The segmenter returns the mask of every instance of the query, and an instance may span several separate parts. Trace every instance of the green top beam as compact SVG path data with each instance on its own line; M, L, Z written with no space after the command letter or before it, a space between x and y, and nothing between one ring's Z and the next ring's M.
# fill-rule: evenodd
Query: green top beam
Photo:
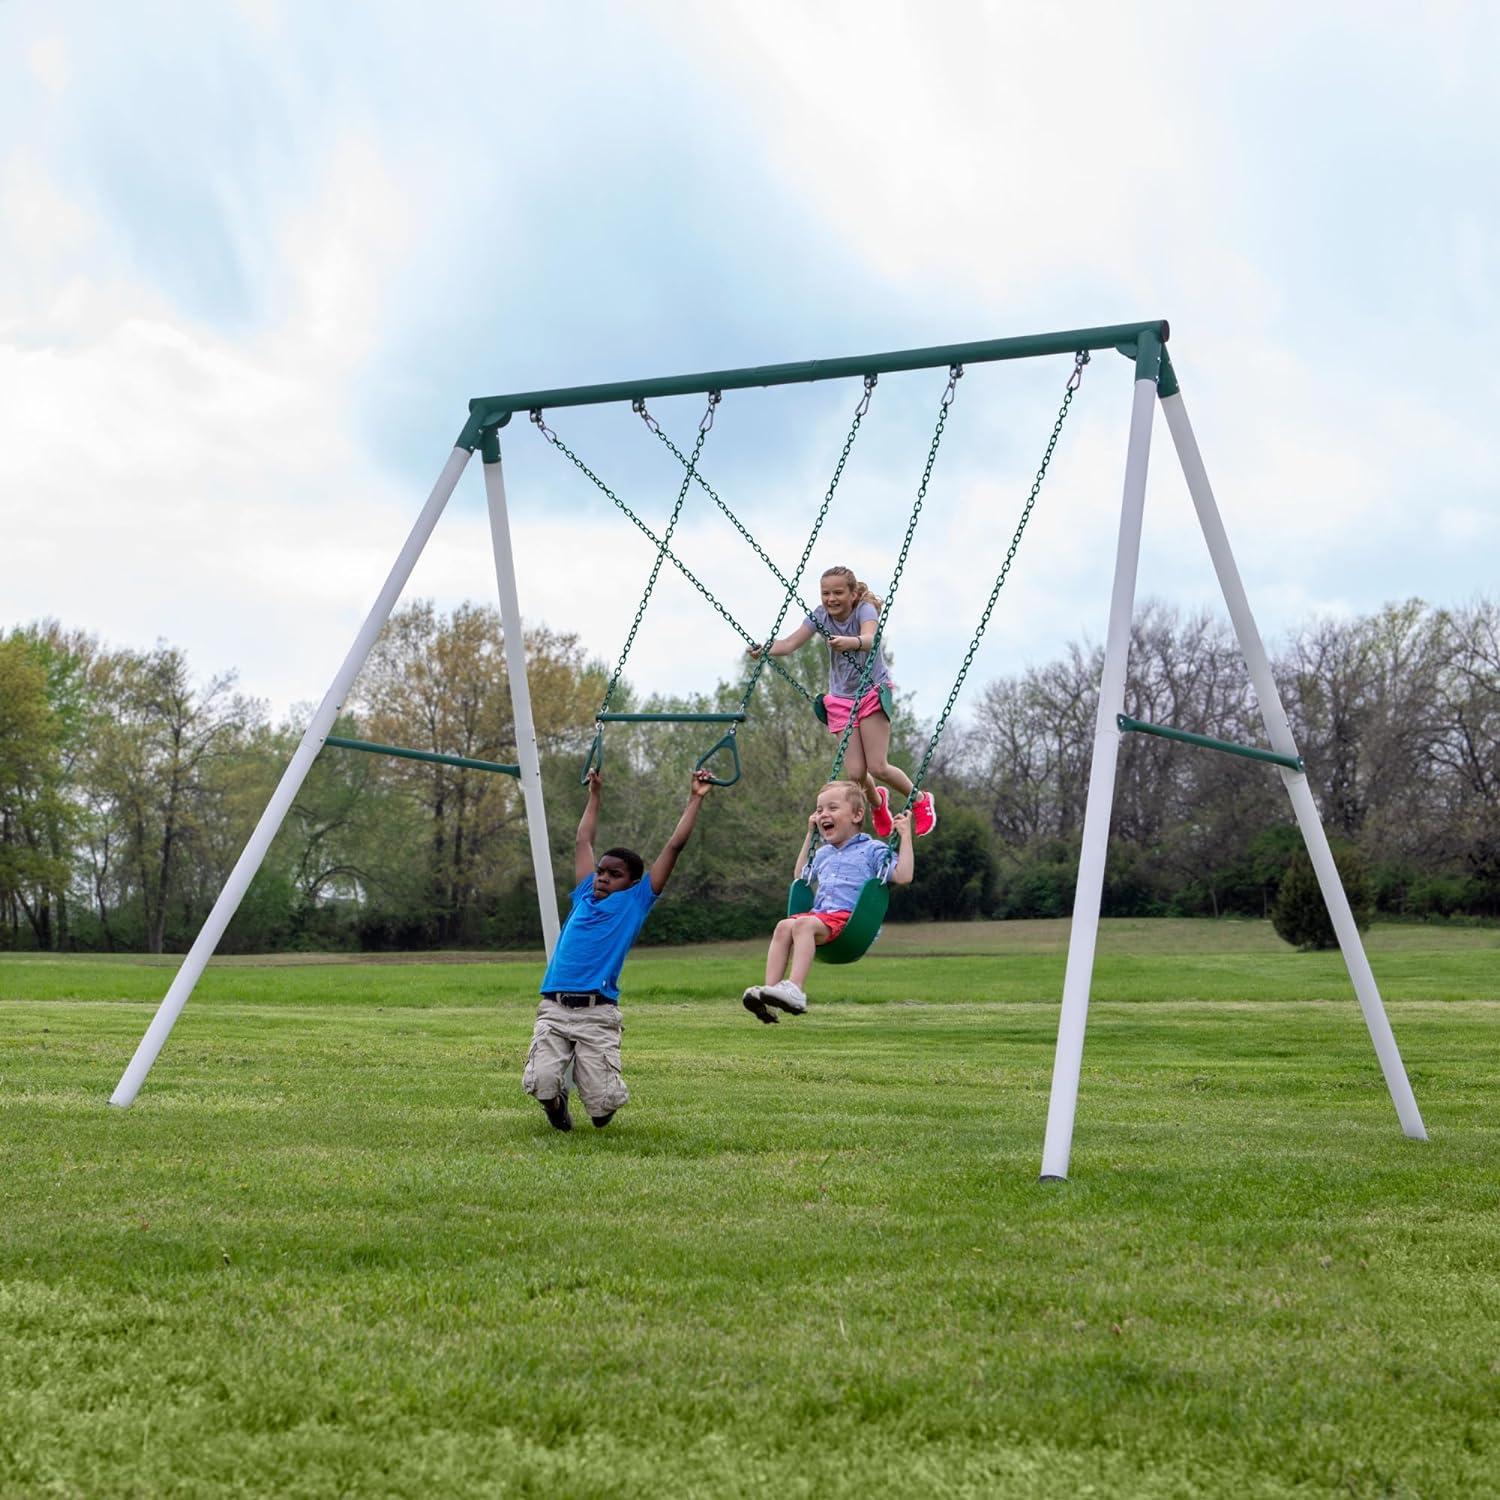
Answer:
M1146 333L1163 345L1170 334L1165 319L1147 322L1063 331L1010 338L856 356L473 398L469 403L470 417L456 445L474 451L486 432L505 425L514 413L668 396L694 394L892 373L957 364L963 365L1064 354L1128 346L1133 358L1138 340Z

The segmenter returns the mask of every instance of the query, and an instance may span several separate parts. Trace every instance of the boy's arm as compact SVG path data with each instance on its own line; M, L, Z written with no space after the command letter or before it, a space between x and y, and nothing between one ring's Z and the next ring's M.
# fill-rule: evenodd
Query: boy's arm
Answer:
M602 773L593 768L588 774L588 798L575 835L575 885L590 875L595 869L596 861L593 845L598 825L602 788Z
M900 885L910 883L914 875L914 840L911 827L912 817L909 811L896 815L893 819L893 830L900 838L898 854L888 883Z
M807 832L803 841L794 865L793 879L798 880L802 878L802 873L808 862L810 855L813 836L816 825L816 813L809 815Z
M660 895L670 876L680 853L687 843L697 819L703 800L713 783L707 770L698 770L694 774L690 797L671 836L650 869L649 878L653 893Z

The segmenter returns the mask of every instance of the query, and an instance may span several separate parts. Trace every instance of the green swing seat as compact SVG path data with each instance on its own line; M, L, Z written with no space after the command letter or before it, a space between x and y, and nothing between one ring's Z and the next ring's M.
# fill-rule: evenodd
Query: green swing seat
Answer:
M880 880L869 880L864 883L848 922L837 936L815 949L815 959L829 963L850 963L863 956L880 931L889 905L888 887ZM787 910L788 917L811 911L814 899L812 888L807 882L797 878L790 886Z

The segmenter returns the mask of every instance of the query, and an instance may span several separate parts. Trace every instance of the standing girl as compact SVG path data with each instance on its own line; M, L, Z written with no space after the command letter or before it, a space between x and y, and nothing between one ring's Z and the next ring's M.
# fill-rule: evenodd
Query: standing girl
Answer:
M856 707L854 697L876 634L881 602L848 567L836 566L825 570L820 581L822 603L789 635L773 642L768 649L771 657L791 654L818 633L827 640L830 658L829 688L823 699L829 732L841 737L853 712L856 723L845 750L844 775L862 786L871 806L873 832L882 839L890 835L893 825L888 788L904 801L914 789L911 780L888 760L891 724L880 700L881 688L890 689L891 679L882 651L877 651L864 694ZM933 795L923 790L912 805L913 829L918 837L929 834L937 822ZM763 647L751 646L748 655L758 657Z

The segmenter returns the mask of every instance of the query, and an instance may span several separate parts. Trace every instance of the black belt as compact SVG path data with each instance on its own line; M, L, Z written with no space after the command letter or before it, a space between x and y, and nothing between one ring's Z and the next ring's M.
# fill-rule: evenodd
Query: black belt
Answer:
M544 998L550 999L570 1008L590 1007L603 1004L614 1005L618 1001L595 991L584 992L544 992Z

